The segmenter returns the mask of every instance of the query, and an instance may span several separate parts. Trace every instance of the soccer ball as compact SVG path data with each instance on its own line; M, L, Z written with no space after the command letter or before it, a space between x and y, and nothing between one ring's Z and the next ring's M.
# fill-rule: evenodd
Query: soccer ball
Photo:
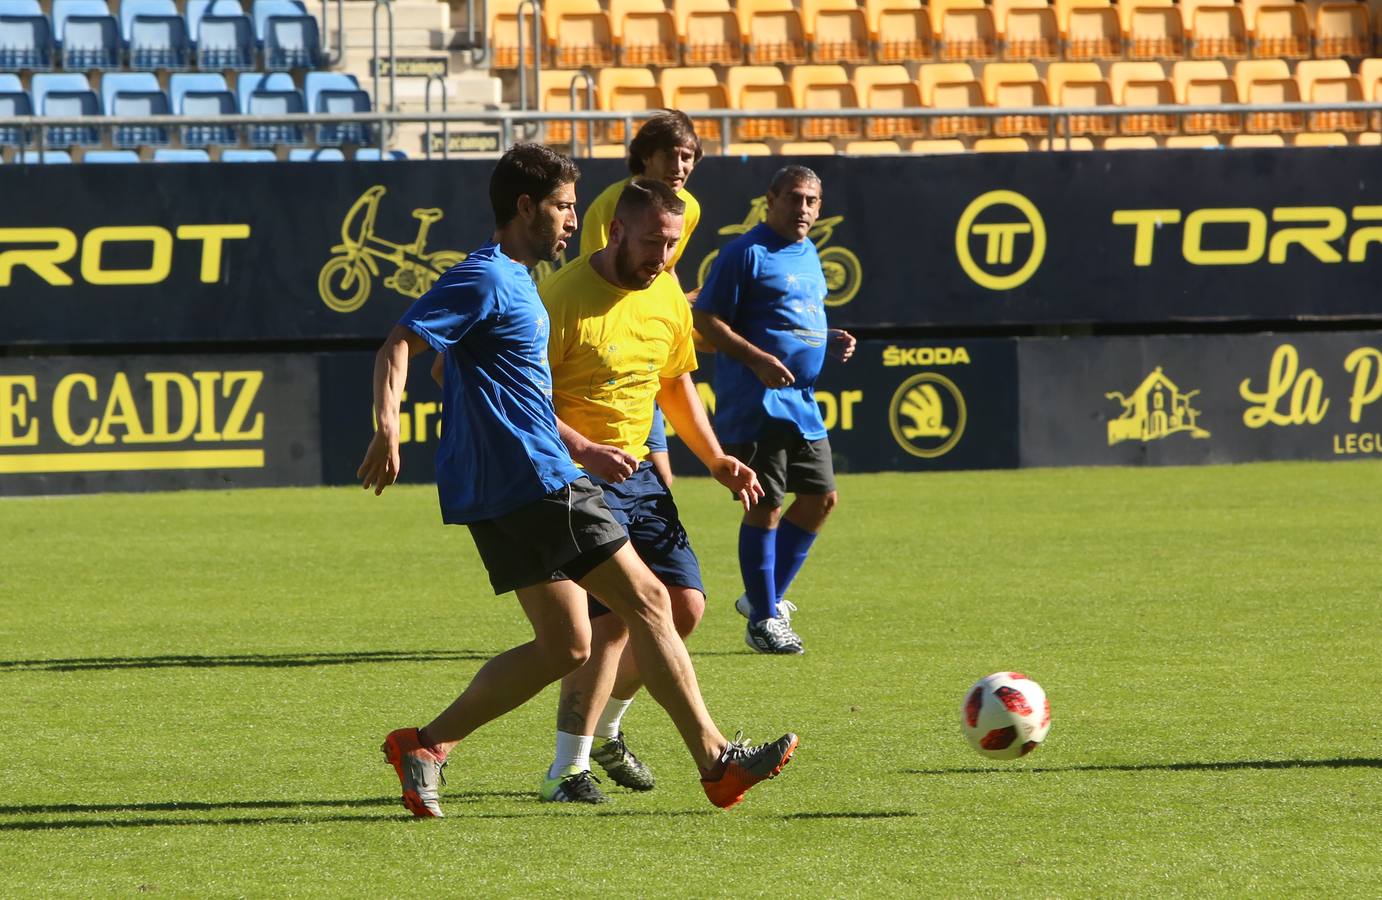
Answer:
M1031 752L1043 741L1050 727L1051 715L1050 704L1043 689L1035 682L1020 672L999 672L980 679L967 691L961 710L962 731L970 746L982 755L994 759L1014 759Z

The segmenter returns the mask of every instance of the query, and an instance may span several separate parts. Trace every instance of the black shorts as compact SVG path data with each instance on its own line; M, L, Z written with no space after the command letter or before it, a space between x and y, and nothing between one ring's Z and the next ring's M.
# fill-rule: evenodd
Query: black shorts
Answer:
M563 580L579 580L615 553L628 539L626 531L609 510L598 487L583 477L569 485L507 515L469 524L470 531L495 593L500 594L537 584Z
M827 438L809 441L793 428L765 430L757 441L725 444L725 452L739 459L755 471L764 491L764 496L759 502L773 508L781 506L787 493L823 496L836 490L831 449Z

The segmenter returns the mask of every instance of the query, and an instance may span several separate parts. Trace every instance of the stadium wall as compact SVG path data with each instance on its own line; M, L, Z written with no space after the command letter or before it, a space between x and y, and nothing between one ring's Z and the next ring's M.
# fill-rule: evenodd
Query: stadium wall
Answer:
M825 184L826 212L814 233L830 283L830 320L865 337L854 362L828 366L819 394L841 471L914 470L1086 464L1185 464L1277 459L1345 459L1382 453L1382 299L1376 291L1382 207L1367 149L1281 151L1027 154L986 156L811 159ZM350 482L370 432L370 351L415 296L488 233L487 162L15 168L0 170L6 206L0 249L0 494ZM720 244L757 221L761 192L781 159L706 159L693 181L704 215L681 267L702 269ZM429 480L441 398L422 372L414 372L405 406L405 480ZM619 161L587 161L580 195L586 200L625 173Z

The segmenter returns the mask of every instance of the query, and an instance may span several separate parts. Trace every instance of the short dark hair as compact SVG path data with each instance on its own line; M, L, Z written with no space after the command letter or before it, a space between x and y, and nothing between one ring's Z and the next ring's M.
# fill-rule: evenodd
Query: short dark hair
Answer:
M689 144L694 148L694 159L697 164L703 157L703 148L690 117L681 110L667 109L661 111L644 123L630 143L628 165L633 175L642 175L646 167L645 160L660 150L677 148Z
M679 198L674 190L663 181L649 178L635 178L628 183L621 192L616 204L613 217L623 222L649 211L679 216L685 214L685 202Z
M805 166L792 164L784 166L773 175L768 192L775 195L780 193L785 187L799 183L814 183L818 185L822 184L820 177L811 169Z
M536 201L546 198L564 184L576 182L580 176L579 170L572 160L543 145L532 143L516 143L499 160L492 173L489 190L491 203L497 228L505 226L516 216L519 197L526 195Z

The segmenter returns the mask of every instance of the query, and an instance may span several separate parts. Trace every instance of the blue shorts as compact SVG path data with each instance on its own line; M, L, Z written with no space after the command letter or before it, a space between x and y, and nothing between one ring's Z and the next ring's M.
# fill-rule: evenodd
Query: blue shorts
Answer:
M664 418L660 408L655 405L651 428L646 442L649 452L668 452L668 448Z
M630 478L618 484L611 484L593 476L589 478L603 490L605 502L615 519L627 529L632 546L649 569L668 587L689 587L705 593L698 560L691 546L672 495L649 462L643 461ZM592 617L608 612L608 608L591 596L588 600L589 612Z

